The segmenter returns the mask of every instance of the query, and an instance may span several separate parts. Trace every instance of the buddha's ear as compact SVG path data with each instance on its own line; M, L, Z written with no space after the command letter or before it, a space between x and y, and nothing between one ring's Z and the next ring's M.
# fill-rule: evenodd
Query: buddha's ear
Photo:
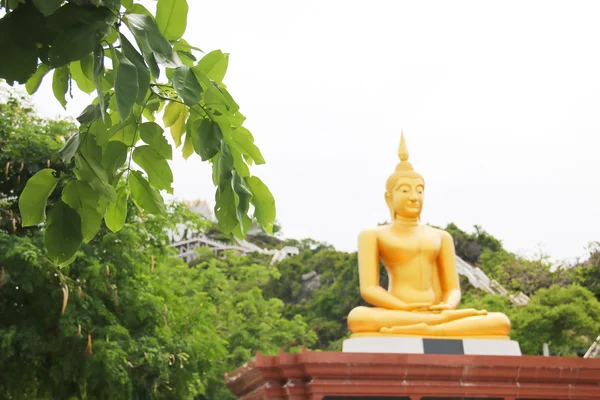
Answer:
M392 193L386 191L385 195L385 199L389 209L392 222L395 220L395 213L393 207Z

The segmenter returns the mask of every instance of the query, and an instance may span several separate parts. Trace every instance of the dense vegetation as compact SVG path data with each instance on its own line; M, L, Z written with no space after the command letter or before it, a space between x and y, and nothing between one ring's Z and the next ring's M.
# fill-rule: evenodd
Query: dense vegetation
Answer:
M223 373L240 365L259 351L267 353L313 345L315 337L301 317L283 318L281 314L284 305L281 300L264 298L261 287L278 275L277 269L270 269L265 258L228 254L224 259L216 258L210 251L200 254L199 262L192 268L173 256L166 230L178 224L187 224L193 231L205 228L210 224L178 205L170 207L166 216L152 216L137 212L131 201L124 228L115 234L102 225L100 234L79 249L77 259L67 267L57 268L44 249L40 227L22 228L16 201L28 178L49 161L59 169L63 165L51 157L73 127L70 123L47 121L36 118L23 100L11 98L0 106L0 161L6 166L0 179L0 212L3 217L0 234L0 398L5 399L125 399L148 398L180 399L185 398L226 399L230 397L223 385ZM61 199L58 188L49 197L49 207Z
M291 244L301 250L300 254L271 267L269 258L260 254L241 256L230 253L219 259L207 248L198 248L198 259L190 267L174 256L166 231L180 223L224 240L232 238L180 205L170 205L165 216L142 214L130 200L124 228L115 233L102 224L98 235L78 249L76 261L59 269L48 256L43 244L43 232L39 226L22 228L17 200L28 178L49 165L59 171L66 167L55 154L75 128L70 122L39 120L24 99L10 97L0 108L0 252L0 399L231 399L223 384L223 373L236 368L259 351L270 355L282 348L292 352L302 347L337 351L348 334L345 320L349 310L362 303L359 296L356 253L339 252L330 246L309 239L281 241L256 229L248 239L269 249ZM458 254L481 268L512 291L522 291L532 296L528 307L517 309L504 297L488 295L464 284L463 306L507 312L514 325L512 337L519 340L525 354L539 354L545 341L556 355L581 355L600 332L600 251L599 244L590 245L589 254L574 269L553 269L546 259L526 260L506 251L500 242L479 228L471 235L450 224L447 229L454 235ZM49 193L48 207L61 200L60 187Z

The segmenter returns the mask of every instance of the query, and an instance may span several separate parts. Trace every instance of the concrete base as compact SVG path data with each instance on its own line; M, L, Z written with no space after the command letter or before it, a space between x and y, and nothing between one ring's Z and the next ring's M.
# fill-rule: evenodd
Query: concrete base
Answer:
M447 354L520 356L521 352L518 342L509 340L477 339L432 339L413 337L389 337L380 336L376 337L366 337L352 338L348 339L343 342L343 353L379 353L424 354Z

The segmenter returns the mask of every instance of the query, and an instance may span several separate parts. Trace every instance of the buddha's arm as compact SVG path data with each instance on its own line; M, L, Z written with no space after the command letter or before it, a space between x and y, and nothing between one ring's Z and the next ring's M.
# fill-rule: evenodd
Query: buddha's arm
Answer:
M376 231L366 230L359 234L358 258L359 268L360 290L361 296L365 301L374 306L387 309L400 310L409 310L414 308L395 297L379 286L379 254Z
M455 249L452 237L449 233L443 231L441 249L438 258L438 268L440 281L442 289L442 301L450 306L454 309L458 306L461 296L460 286L456 266Z

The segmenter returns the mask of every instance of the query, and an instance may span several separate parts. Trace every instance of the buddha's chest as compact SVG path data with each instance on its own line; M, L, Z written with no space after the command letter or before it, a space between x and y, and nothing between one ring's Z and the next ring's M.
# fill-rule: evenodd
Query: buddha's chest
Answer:
M417 258L421 261L429 261L434 263L438 256L441 248L441 235L435 231L418 230L409 234L405 233L387 232L379 238L379 246L381 259L387 266L409 263Z

